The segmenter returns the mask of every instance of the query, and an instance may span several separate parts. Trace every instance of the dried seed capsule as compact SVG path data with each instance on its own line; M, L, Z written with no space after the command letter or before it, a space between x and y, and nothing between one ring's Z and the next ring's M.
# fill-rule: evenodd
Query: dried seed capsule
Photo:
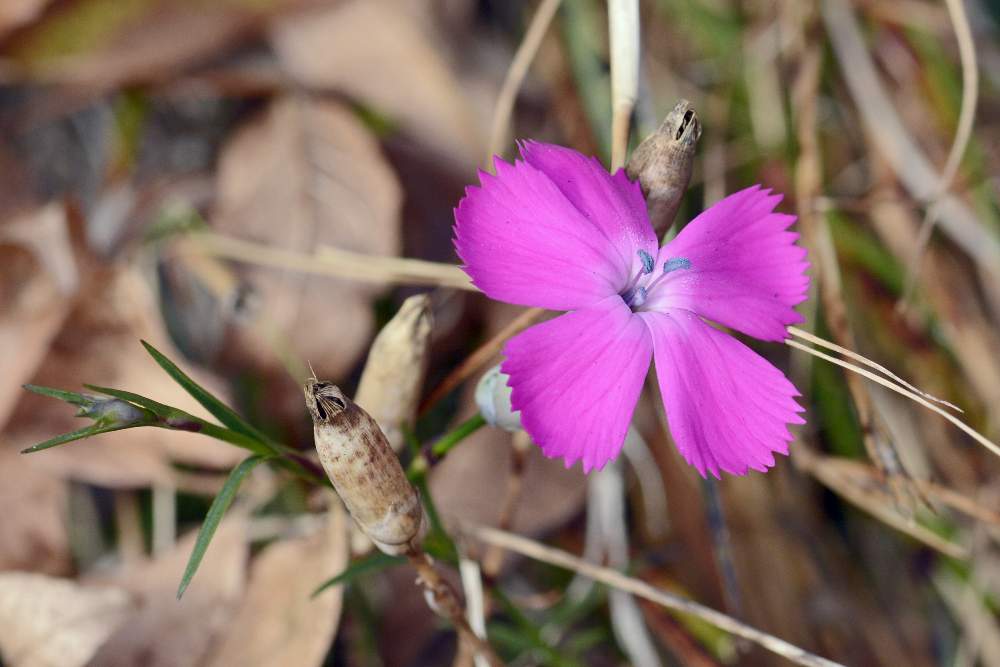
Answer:
M404 444L403 425L413 423L426 369L428 349L433 320L428 294L420 294L406 299L395 316L381 329L372 346L355 397L356 403L362 406L375 418L393 449L398 452Z
M639 180L647 202L650 218L657 236L661 236L671 225L690 181L696 145L702 131L699 121L688 100L680 100L665 118L656 132L645 138L632 154L626 167L629 178Z
M304 386L306 403L313 420L315 445L325 471L357 524L383 552L394 556L410 552L422 540L426 524L419 494L407 479L394 452L373 418L347 397L333 384L312 378Z

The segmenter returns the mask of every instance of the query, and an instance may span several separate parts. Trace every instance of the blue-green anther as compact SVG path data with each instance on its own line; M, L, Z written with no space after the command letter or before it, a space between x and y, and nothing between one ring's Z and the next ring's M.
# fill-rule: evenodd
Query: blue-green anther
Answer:
M665 274L676 270L685 269L691 269L691 263L689 259L685 258L671 258L664 263L663 268L663 273Z
M643 273L648 274L652 272L654 267L654 258L646 251L642 249L638 249L638 254L641 260L643 267Z

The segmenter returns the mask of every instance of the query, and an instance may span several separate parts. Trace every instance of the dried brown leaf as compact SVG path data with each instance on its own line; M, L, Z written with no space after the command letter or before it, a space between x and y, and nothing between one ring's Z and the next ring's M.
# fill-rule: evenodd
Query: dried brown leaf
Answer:
M5 663L11 667L79 667L87 663L99 647L125 620L131 611L130 595L118 588L82 586L74 581L21 572L0 572L0 652Z
M183 69L199 63L253 35L261 29L270 15L295 4L296 0L265 0L250 2L199 3L148 0L119 7L114 3L101 0L80 0L52 13L21 36L12 51L13 60L32 78L82 86L94 92L127 84L163 80Z
M29 379L46 353L49 343L56 334L70 310L71 297L77 286L77 267L67 229L65 210L60 204L50 204L11 219L0 227L0 366L4 371L0 387L0 427L4 424L22 392L19 386Z
M231 622L244 591L247 550L247 526L245 517L232 511L220 525L202 561L197 574L181 600L176 599L177 586L194 544L196 534L190 533L160 558L132 566L116 578L116 582L135 596L138 608L118 630L100 649L89 664L95 667L192 667L202 663L216 638Z
M66 527L68 496L65 482L42 470L30 458L21 455L13 448L0 443L0 507L5 507L3 519L0 523L0 570L27 570L52 574L65 574L71 565Z
M52 0L5 0L0 6L0 37L36 19Z
M226 635L207 663L208 667L292 665L306 667L322 665L334 638L342 609L343 587L327 591L315 599L310 596L323 580L344 569L348 559L347 518L339 503L333 502L325 524L318 533L308 537L281 541L270 546L259 555L252 565L246 596Z
M276 23L272 33L272 42L284 67L299 81L311 87L335 90L367 104L396 121L411 135L428 148L467 166L474 165L485 148L485 132L468 102L468 95L438 47L440 40L401 3L382 0L352 0L327 7L292 15Z
M222 152L219 174L219 208L213 222L219 231L282 249L310 253L323 244L379 255L398 254L401 193L396 178L380 153L377 142L349 109L337 103L287 97L275 101L264 114L245 125ZM246 274L255 291L254 328L240 336L243 357L265 366L276 366L274 343L260 334L261 330L277 331L290 350L312 362L317 372L328 377L341 377L358 359L368 342L374 323L369 302L374 288L334 279L322 279L292 271L251 267Z

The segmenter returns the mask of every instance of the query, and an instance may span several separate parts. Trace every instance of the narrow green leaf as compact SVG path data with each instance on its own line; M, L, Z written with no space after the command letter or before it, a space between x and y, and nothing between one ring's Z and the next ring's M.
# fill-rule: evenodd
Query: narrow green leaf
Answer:
M21 386L26 390L40 395L58 399L74 405L83 406L88 406L93 402L90 397L74 392L46 387L30 384L25 384Z
M209 545L225 513L231 504L240 485L245 477L259 464L267 460L266 456L253 456L244 460L232 470L223 487L210 506L196 540L195 544L178 588L177 598L180 599L196 572Z
M186 374L173 362L146 341L141 341L146 350L163 369L210 413L224 425L232 430L264 443L269 443L269 439L262 433L215 396L202 387Z
M66 433L29 447L21 451L22 455L40 451L96 435L138 426L138 424L126 425L121 424L103 425L95 423L72 432Z
M330 588L339 585L349 583L364 574L389 568L407 562L403 556L391 556L378 551L371 555L353 562L342 572L326 581L313 592L311 597L315 597Z

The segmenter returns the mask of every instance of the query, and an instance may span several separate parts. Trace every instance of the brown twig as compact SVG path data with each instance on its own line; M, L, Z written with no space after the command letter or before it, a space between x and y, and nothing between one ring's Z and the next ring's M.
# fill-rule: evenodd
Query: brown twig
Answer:
M491 126L489 147L485 162L485 168L492 171L493 166L492 162L493 156L502 152L510 126L510 120L518 92L556 12L562 0L542 0L539 5L509 67L496 102Z
M753 642L770 651L800 665L808 667L836 667L840 664L811 653L786 641L748 625L734 618L699 603L657 588L646 582L626 575L616 570L587 562L569 553L508 532L472 523L462 523L461 531L487 544L492 544L539 561L567 569L619 590L627 592L670 609L693 616L715 627Z
M485 659L490 666L504 665L488 642L476 635L467 621L464 608L453 588L436 570L430 557L417 547L409 551L406 556L417 572L417 582L424 590L428 605L437 613L448 620L455 628L461 641L469 650Z
M418 411L418 416L422 416L434 405L472 375L479 370L495 355L500 351L503 345L507 340L530 326L543 316L546 311L540 308L531 308L522 313L492 338L478 348L456 367L451 372L430 394L423 402Z

